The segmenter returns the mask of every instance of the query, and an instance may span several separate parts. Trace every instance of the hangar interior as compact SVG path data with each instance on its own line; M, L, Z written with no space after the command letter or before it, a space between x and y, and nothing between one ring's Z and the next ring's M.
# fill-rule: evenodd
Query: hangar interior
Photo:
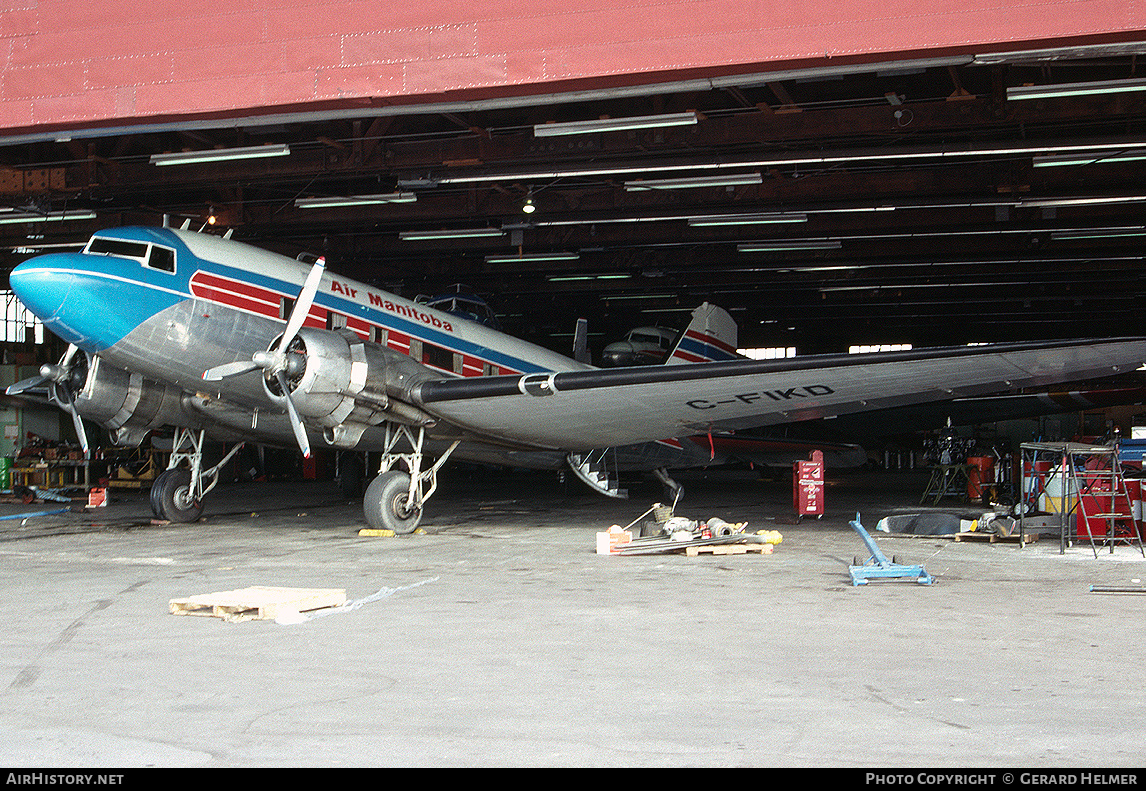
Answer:
M1133 335L1141 328L1146 157L1146 77L1139 62L1146 45L1124 34L957 48L646 74L372 102L257 107L182 117L108 118L7 129L0 140L0 271L44 251L78 249L96 229L125 225L184 225L285 253L325 254L330 270L411 298L461 289L486 299L506 332L568 354L578 318L587 318L592 354L639 325L682 329L694 307L707 300L730 311L739 328L739 347L783 356L889 348ZM27 365L58 359L63 348L50 337L40 344L11 306L4 362ZM1062 435L1106 432L1106 414L1061 420ZM1141 370L1100 386L1141 387ZM1126 432L1138 410L1131 406L1117 417Z

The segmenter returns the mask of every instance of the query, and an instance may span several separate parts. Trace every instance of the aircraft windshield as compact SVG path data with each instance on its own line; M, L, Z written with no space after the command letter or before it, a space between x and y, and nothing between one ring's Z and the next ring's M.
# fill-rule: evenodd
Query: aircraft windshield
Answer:
M146 259L148 251L148 245L143 243L112 239L94 237L89 243L85 252L89 254L98 254L140 259Z
M175 272L175 250L145 243L116 239L93 237L84 251L89 254L112 256L131 259L140 261L149 267L171 273Z
M661 346L667 346L669 343L669 339L663 336L644 333L635 331L630 333L629 340L636 342L649 343Z

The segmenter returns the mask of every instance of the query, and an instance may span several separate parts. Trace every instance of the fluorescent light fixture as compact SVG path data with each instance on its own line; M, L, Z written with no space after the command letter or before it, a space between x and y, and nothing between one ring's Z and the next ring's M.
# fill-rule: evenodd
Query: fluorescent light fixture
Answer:
M1067 206L1104 205L1146 202L1146 195L1130 195L1126 196L1090 197L1058 198L1032 199L1023 198L1015 201L1011 204L1017 207L1028 207L1041 208Z
M673 189L754 185L763 183L760 172L751 173L735 174L707 177L692 177L672 179L625 181L624 186L627 191L650 191L666 189Z
M494 228L476 228L472 229L448 229L428 231L408 231L399 233L399 238L407 241L453 239L464 238L492 238L501 237L505 235L503 230Z
M490 255L485 257L486 263L518 263L579 260L579 254L570 252L553 252L551 253L509 254Z
M807 213L780 213L751 213L690 217L687 222L691 226L700 227L790 223L807 222Z
M834 239L804 239L802 240L784 240L764 241L740 244L736 247L739 252L765 252L836 249L841 248L841 241Z
M581 168L444 175L436 179L437 184L461 184L500 181L556 180L565 178L612 177L630 174L693 171L726 171L741 168L765 168L789 166L825 166L854 162L911 161L938 160L942 161L1005 156L1046 155L1087 151L1142 148L1146 146L1146 141L1131 140L1116 142L1057 144L1029 144L965 149L923 148L916 150L861 149L829 155L813 152L802 155L763 159L756 158L721 161L691 161L671 162L658 165L605 166Z
M0 224L7 224L62 221L79 221L96 219L97 215L94 211L83 210L85 211L36 213L30 212L0 212Z
M629 274L599 274L597 275L568 275L550 276L546 278L549 282L581 281L598 280L610 280L629 279L633 276Z
M306 198L296 199L295 204L296 208L326 208L416 202L417 198L416 193L404 192L397 193L318 198Z
M156 154L151 156L150 163L157 166L163 166L204 163L209 162L285 156L290 154L290 147L284 143L279 145L255 146L250 147Z
M1007 89L1007 100L1019 100L1128 92L1146 90L1146 79L1134 79L1086 82L1039 86L1022 86Z
M1032 161L1034 167L1070 166L1120 162L1146 160L1146 151L1130 151L1120 150L1118 151L1085 153L1081 152L1077 154L1052 156L1034 157Z
M1073 240L1107 238L1137 237L1146 235L1146 226L1132 226L1130 227L1098 229L1078 229L1066 231L1055 231L1050 234L1051 240Z
M694 125L698 124L698 115L694 112L619 118L610 118L573 122L541 124L534 126L534 137L548 137L607 132Z

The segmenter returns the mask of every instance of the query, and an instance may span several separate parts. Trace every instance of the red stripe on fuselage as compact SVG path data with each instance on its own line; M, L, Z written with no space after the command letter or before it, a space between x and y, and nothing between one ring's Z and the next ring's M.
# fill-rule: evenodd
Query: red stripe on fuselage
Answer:
M190 289L193 296L239 310L274 319L282 319L280 313L284 294L243 281L211 274L200 270L194 273L190 280ZM346 327L369 342L373 328L387 329L387 347L409 356L411 336L393 329L352 316L346 316ZM326 329L329 310L314 304L303 324L307 327ZM484 361L479 358L463 354L463 376L481 376L484 371ZM520 372L509 368L494 366L498 374L516 374Z
M256 287L244 282L220 277L199 271L190 278L190 292L196 297L267 317L280 318L281 295L266 289Z

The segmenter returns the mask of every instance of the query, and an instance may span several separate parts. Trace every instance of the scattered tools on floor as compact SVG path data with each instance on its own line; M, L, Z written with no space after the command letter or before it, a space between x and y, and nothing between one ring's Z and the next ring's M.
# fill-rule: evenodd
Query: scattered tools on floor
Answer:
M930 585L935 581L921 565L901 565L885 556L860 521L860 515L857 511L856 518L849 523L864 542L870 553L870 558L866 563L860 564L857 558L849 570L854 586L866 585L868 579L913 578L920 584Z
M759 531L753 535L747 532L748 522L731 523L717 517L700 521L674 515L672 508L655 502L650 508L626 526L614 525L607 530L596 534L596 550L598 554L633 555L667 553L684 553L691 557L701 554L744 554L748 553L771 554L774 546L782 542L782 535L775 531ZM632 528L650 514L654 518L645 523L639 531L640 537L634 538Z

